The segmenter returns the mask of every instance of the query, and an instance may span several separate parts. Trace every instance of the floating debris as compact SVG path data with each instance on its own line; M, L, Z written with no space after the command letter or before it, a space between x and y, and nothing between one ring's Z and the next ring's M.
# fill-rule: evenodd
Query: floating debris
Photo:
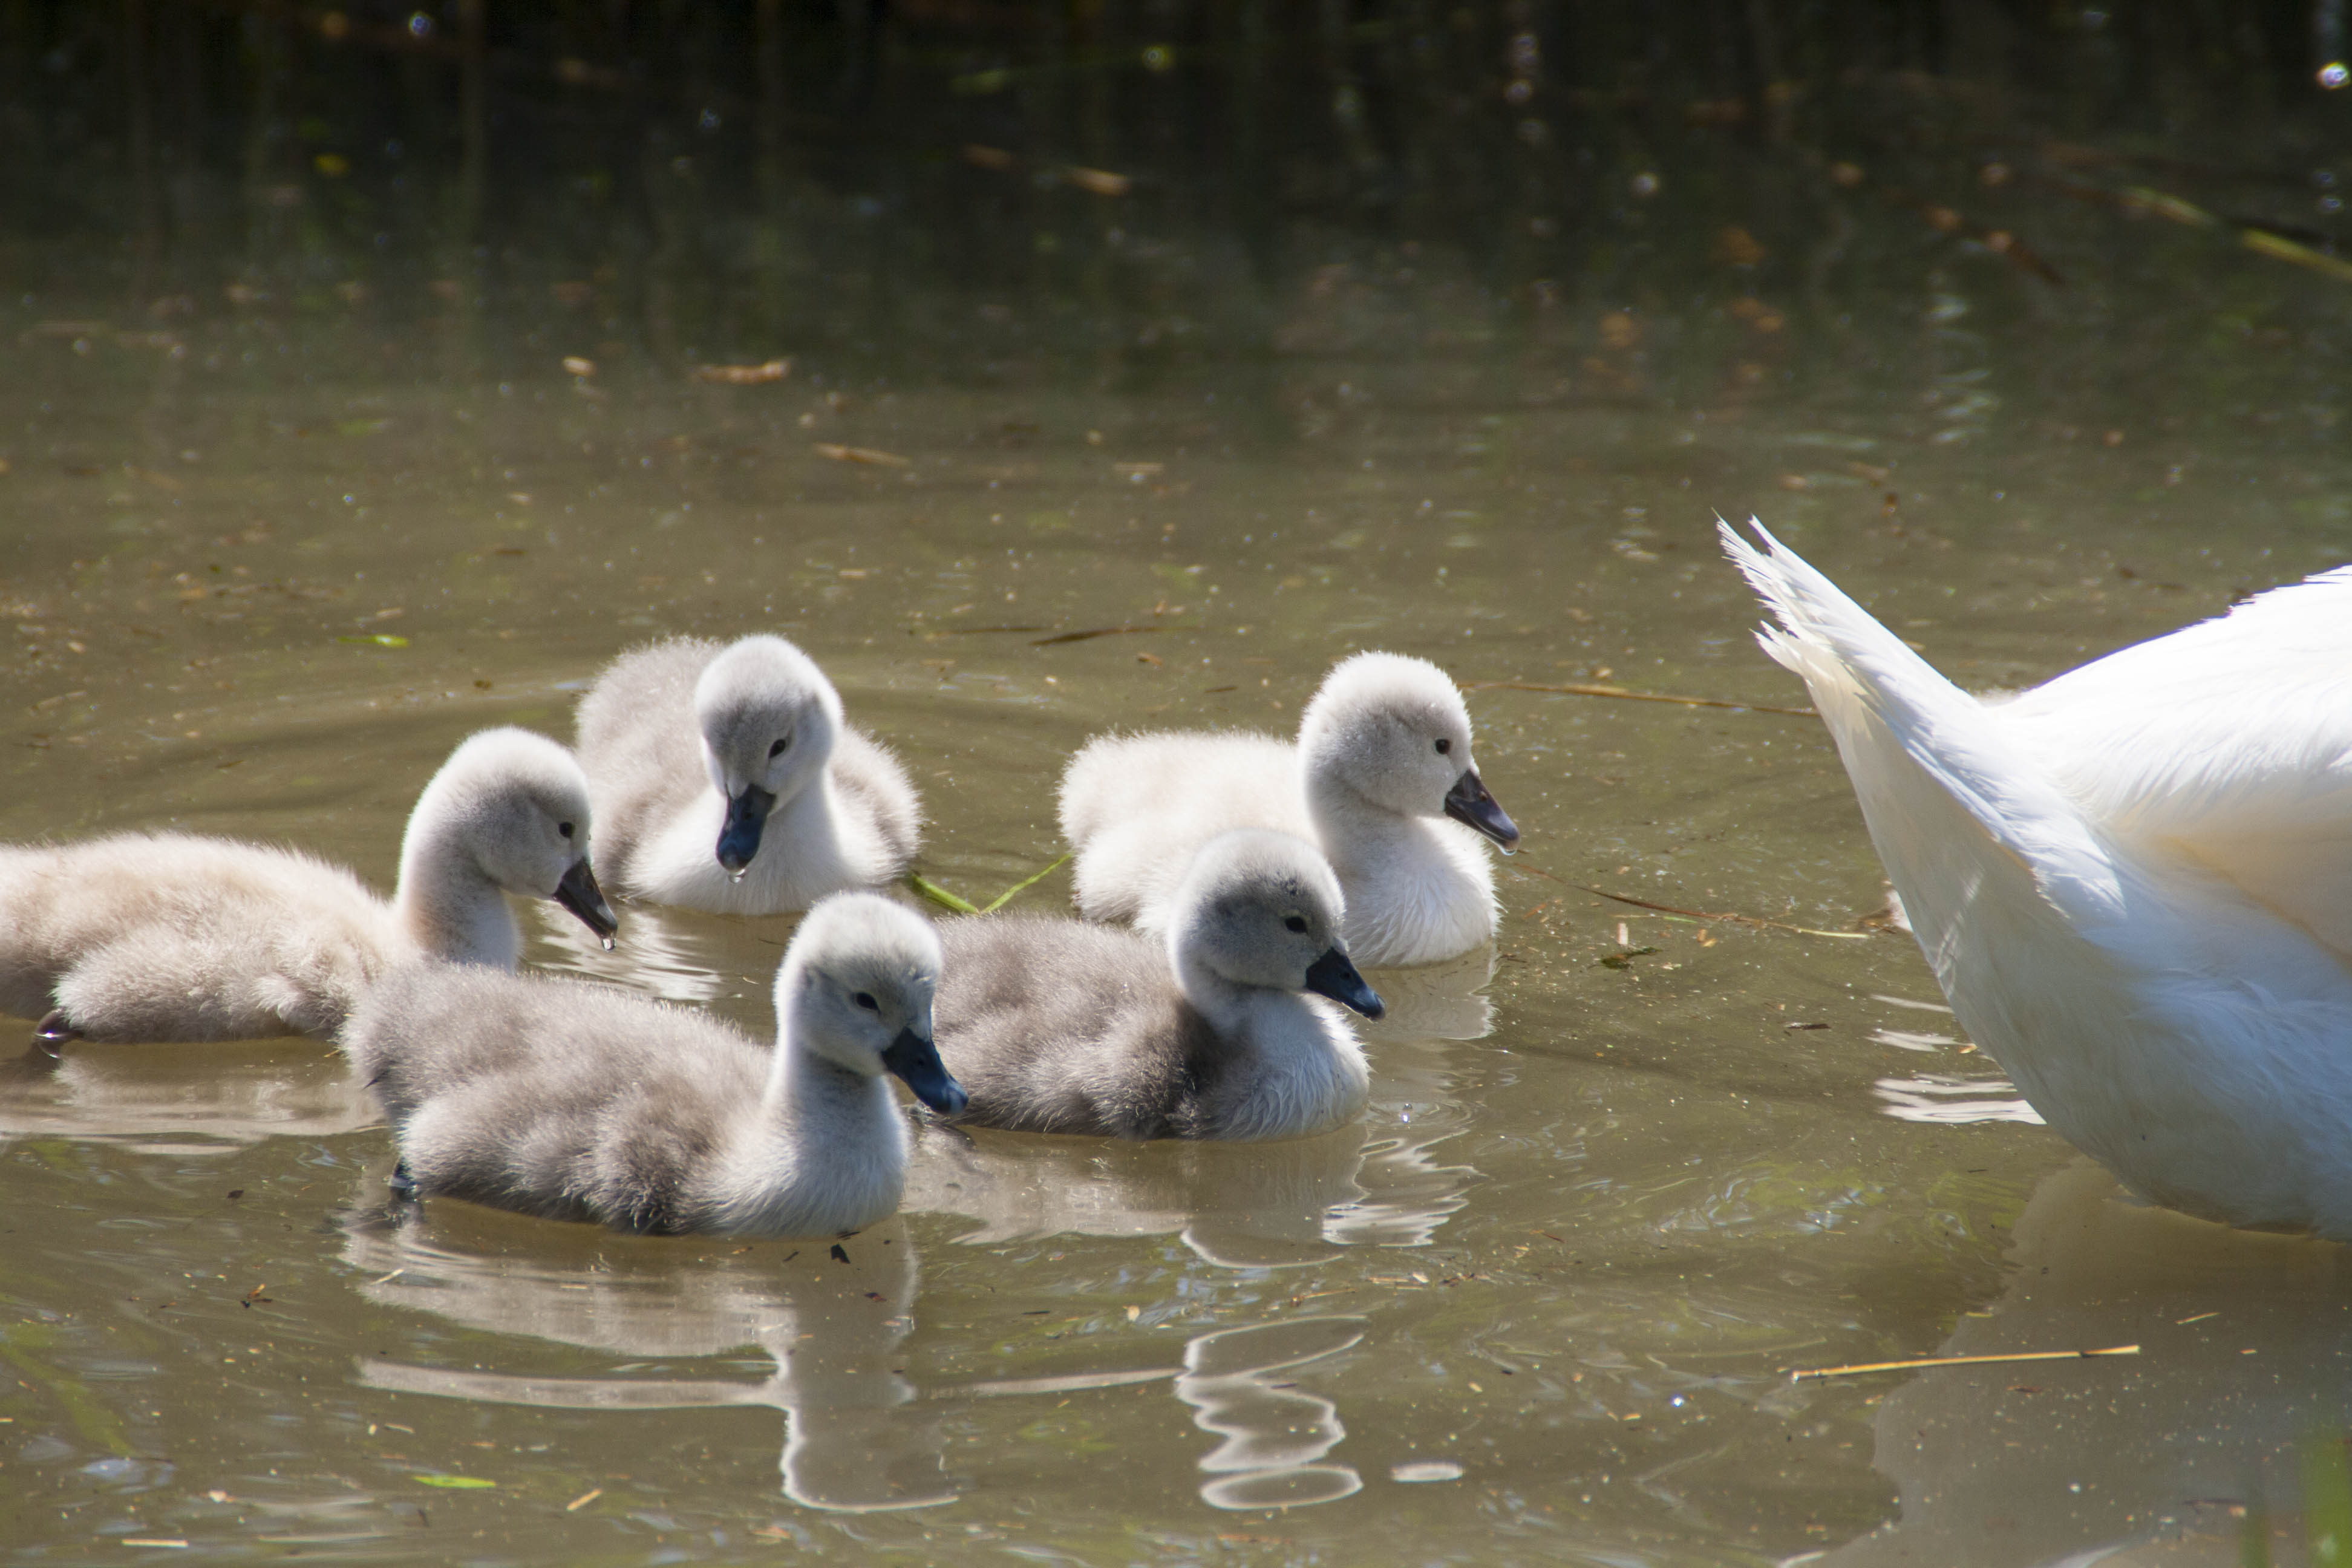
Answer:
M791 373L791 360L780 358L751 365L697 365L692 370L693 378L710 384L732 385L753 385L783 381Z
M1920 1358L1816 1369L1790 1370L1790 1381L1946 1366L2038 1362L2139 1355L2141 1346L2136 1344L2094 1349Z

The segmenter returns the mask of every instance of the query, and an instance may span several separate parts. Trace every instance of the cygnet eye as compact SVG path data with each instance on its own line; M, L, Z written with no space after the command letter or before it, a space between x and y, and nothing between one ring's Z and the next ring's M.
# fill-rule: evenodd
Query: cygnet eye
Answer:
M567 839L573 838L575 828L574 824L568 822L563 822L559 824L558 829L561 836Z
M772 743L768 755L772 759L782 753L788 748L791 737L787 736L777 740Z
M1293 914L1286 917L1284 921L1285 928L1291 932L1303 934L1308 930L1307 922L1303 916Z
M1437 753L1443 755L1449 754L1451 750L1451 743L1450 739L1441 738L1434 741L1434 748Z
M857 1005L868 1011L878 1012L878 1002L870 993L861 992L855 994L853 999Z

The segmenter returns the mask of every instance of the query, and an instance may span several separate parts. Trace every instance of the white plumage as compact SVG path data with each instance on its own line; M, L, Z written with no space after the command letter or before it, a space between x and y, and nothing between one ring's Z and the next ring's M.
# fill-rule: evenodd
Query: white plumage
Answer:
M969 1121L1014 1130L1146 1138L1276 1139L1325 1131L1357 1114L1367 1098L1369 1076L1362 1050L1342 1015L1311 990L1377 1018L1382 1005L1352 966L1340 936L1344 906L1335 877L1311 846L1285 833L1242 829L1204 845L1171 901L1171 932L1165 939L1058 919L974 915L940 928L948 962L938 1004L941 1056L971 1096Z
M2152 1200L2233 1224L2308 1228L2352 1240L2352 567L2262 595L2223 616L2113 654L1996 706L1957 689L1811 566L1756 526L1763 552L1724 529L1725 546L1781 623L1760 636L1768 653L1804 678L1837 742L1874 840L1919 942L1961 1022L2051 1125Z
M940 968L940 944L926 921L874 894L841 894L821 902L800 925L775 981L778 1043L769 1050L706 1015L596 984L439 964L412 965L381 983L347 1026L343 1045L388 1111L414 1188L554 1218L584 1219L640 1232L810 1236L852 1231L893 1213L900 1195L908 1141L885 1073L898 1073L932 1107L951 1114L964 1107L931 1042L931 1005Z
M387 905L346 871L294 850L177 834L127 834L68 846L0 847L0 1010L42 1020L43 1036L112 1041L213 1040L334 1032L372 984L394 966L425 955L511 969L521 940L501 890L559 900L603 934L614 927L590 871L587 784L571 753L553 741L518 729L482 731L458 746L417 799L404 840L398 891Z
M831 892L889 884L903 874L917 847L921 807L903 769L887 751L845 721L839 694L814 662L786 639L762 634L723 645L702 639L671 639L624 655L607 668L580 703L576 736L597 809L604 878L620 893L689 909L754 915L803 910Z
M1319 847L1337 873L1346 901L1349 955L1368 966L1418 964L1457 955L1492 938L1497 915L1490 861L1481 834L1510 849L1519 834L1480 782L1472 754L1470 721L1458 689L1433 663L1388 653L1361 653L1337 665L1306 710L1296 744L1253 732L1163 732L1097 738L1075 757L1064 774L1060 805L1062 828L1076 851L1076 894L1082 911L1094 920L1129 920L1154 934L1169 930L1171 900L1196 850L1219 833L1253 826L1293 834Z

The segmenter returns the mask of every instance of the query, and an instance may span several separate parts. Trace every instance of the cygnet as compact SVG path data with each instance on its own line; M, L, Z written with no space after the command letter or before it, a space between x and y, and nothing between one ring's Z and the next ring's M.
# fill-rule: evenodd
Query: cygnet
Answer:
M1171 900L1165 938L1053 918L977 915L941 925L947 960L938 1006L940 1054L971 1097L967 1121L1012 1130L1138 1138L1279 1139L1327 1131L1358 1114L1369 1092L1366 1059L1343 1015L1309 991L1377 1019L1383 1005L1352 964L1341 932L1344 905L1337 878L1312 846L1290 835L1253 828L1215 837L1199 850Z
M503 891L554 900L606 940L617 926L590 869L588 784L572 753L553 741L517 728L479 731L457 747L421 794L405 830L396 894L387 905L347 871L291 849L176 834L125 834L73 845L0 847L0 1010L39 1019L41 1040L194 1041L333 1034L372 984L396 965L427 956L507 970L516 964L521 936Z
M725 646L704 639L671 639L624 655L606 669L579 705L576 740L594 793L605 877L619 893L689 909L757 916L803 910L831 892L890 884L904 873L917 846L921 807L903 769L885 749L845 721L839 695L820 668L799 647L781 637L759 634Z
M1460 691L1437 666L1411 657L1367 651L1338 664L1305 711L1296 744L1254 732L1160 732L1096 739L1068 764L1060 793L1060 824L1077 853L1075 890L1081 911L1093 920L1130 920L1149 932L1169 930L1172 896L1194 852L1213 836L1241 826L1261 826L1295 834L1318 846L1336 871L1346 899L1348 952L1370 967L1418 964L1454 956L1492 939L1498 920L1490 861L1480 836L1511 851L1520 833L1482 783L1472 758L1471 725Z
M546 1217L593 1221L635 1233L815 1236L851 1232L892 1214L899 1201L909 1141L885 1073L898 1075L928 1106L950 1116L966 1105L932 1041L932 1002L941 962L939 940L921 918L879 896L854 892L824 900L808 913L786 952L774 988L779 1039L771 1050L704 1014L599 984L424 964L389 977L350 1022L344 1047L387 1109L402 1152L396 1188L462 1198Z

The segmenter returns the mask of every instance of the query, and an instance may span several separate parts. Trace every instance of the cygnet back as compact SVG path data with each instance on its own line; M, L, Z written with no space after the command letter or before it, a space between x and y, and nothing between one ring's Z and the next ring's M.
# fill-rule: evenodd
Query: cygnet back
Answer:
M703 639L674 638L624 655L606 669L579 706L577 740L594 787L607 879L628 895L688 908L757 915L800 910L834 890L887 884L902 874L916 847L921 809L904 771L887 752L845 721L838 693L814 660L785 638L761 634L727 645Z
M598 1221L622 1230L824 1236L872 1224L898 1205L908 1140L884 1075L897 1074L933 1108L952 1115L965 1101L931 1044L931 1004L940 963L938 939L917 915L874 895L846 894L821 902L797 931L774 984L780 1037L769 1050L707 1015L594 984L435 964L414 965L385 981L350 1022L344 1047L385 1106L400 1144L404 1180L419 1192L456 1196L549 1217Z
M1196 856L1175 901L1174 929L1165 940L1093 925L1027 916L972 916L940 927L948 962L938 1004L941 1056L972 1097L968 1121L991 1127L1140 1138L1281 1138L1327 1131L1360 1110L1369 1082L1360 1049L1341 1016L1312 990L1377 1017L1381 1004L1352 966L1339 934L1343 910L1335 879L1310 845L1288 836L1254 829L1216 837Z
M423 956L511 967L520 938L504 892L555 899L604 936L614 928L587 861L590 822L585 779L567 751L545 737L506 728L481 732L458 746L421 794L404 841L400 889L387 905L345 871L289 849L176 834L116 836L74 845L0 848L0 1009L38 1019L44 1039L207 1040L333 1033L371 984L391 968Z
M1387 653L1360 653L1337 665L1304 713L1297 744L1254 733L1170 732L1097 739L1066 770L1060 802L1062 826L1078 853L1075 884L1080 910L1091 919L1131 920L1150 932L1169 930L1172 895L1194 852L1216 834L1251 826L1286 831L1318 845L1337 872L1347 898L1349 949L1360 962L1376 965L1422 963L1453 956L1492 938L1497 913L1484 837L1510 849L1519 834L1476 773L1469 718L1458 689L1429 661Z

